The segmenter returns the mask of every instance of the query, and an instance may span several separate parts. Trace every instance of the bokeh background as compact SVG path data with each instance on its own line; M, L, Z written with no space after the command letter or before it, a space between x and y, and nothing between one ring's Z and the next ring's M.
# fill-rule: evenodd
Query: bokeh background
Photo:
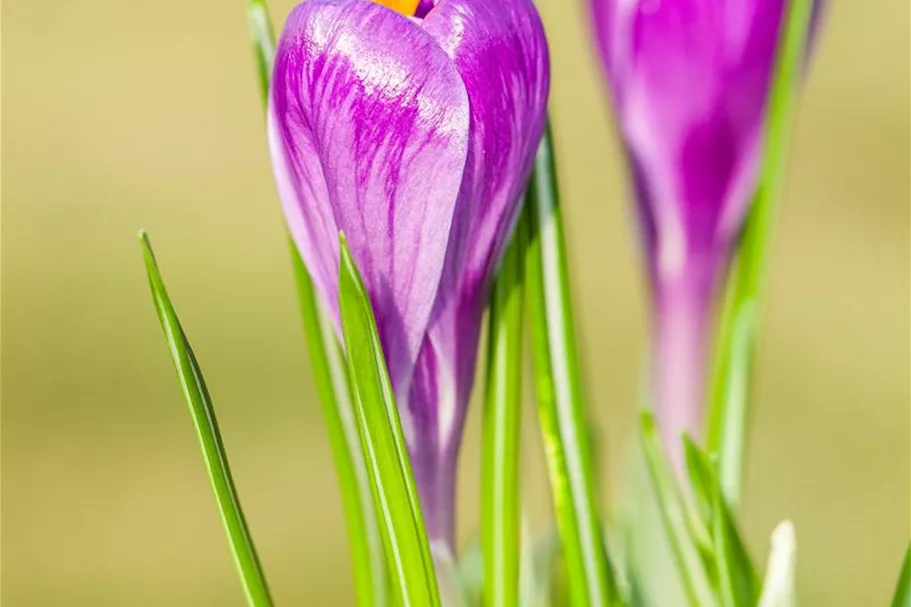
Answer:
M207 375L250 523L279 605L344 605L352 602L346 539L332 467L299 325L282 224L268 163L243 1L5 0L2 22L2 598L7 606L242 605L243 601L183 403L152 308L135 234L148 227L171 292ZM799 584L806 607L862 607L886 604L909 533L909 25L908 0L831 2L800 115L763 315L755 411L742 517L749 542L764 562L770 530L785 516L796 521L800 545ZM553 107L590 401L603 437L604 497L622 484L646 345L644 298L622 164L590 45L583 2L540 0L553 54ZM550 506L531 407L526 418L527 508L536 526L548 524ZM477 529L478 409L473 410L464 451L460 503L465 541ZM291 9L291 0L272 1L277 22Z

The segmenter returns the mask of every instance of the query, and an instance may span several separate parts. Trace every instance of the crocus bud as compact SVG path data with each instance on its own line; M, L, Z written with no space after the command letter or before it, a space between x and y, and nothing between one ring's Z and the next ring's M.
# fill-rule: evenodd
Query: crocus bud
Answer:
M784 0L590 0L599 51L613 97L616 116L631 168L651 283L655 340L653 401L666 444L679 464L681 432L701 435L713 312L718 292L757 185L765 105L770 87L781 26L788 3Z
M496 265L517 216L521 196L543 128L549 80L547 49L541 23L530 0L446 0L418 3L415 15L404 15L368 0L309 0L292 10L278 44L269 109L270 145L277 182L289 228L324 303L337 322L338 232L343 231L371 298L431 541L452 550L455 465L473 375L481 318Z

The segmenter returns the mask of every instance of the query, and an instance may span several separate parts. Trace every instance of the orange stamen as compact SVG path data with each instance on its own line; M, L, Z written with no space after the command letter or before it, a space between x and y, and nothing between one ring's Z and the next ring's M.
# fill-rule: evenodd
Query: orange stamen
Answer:
M414 16L420 0L374 0L375 2L409 17Z

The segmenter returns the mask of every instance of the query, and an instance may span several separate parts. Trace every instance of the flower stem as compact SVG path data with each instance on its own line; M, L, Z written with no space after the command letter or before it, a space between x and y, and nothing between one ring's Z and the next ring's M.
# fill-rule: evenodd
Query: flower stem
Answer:
M713 305L716 280L715 264L695 259L688 261L680 272L674 277L659 279L656 288L653 318L655 337L653 361L655 376L654 394L655 416L658 421L665 449L679 478L684 479L681 436L685 433L698 438L702 433L709 350L712 334Z
M617 604L617 591L603 541L598 513L586 412L584 407L569 283L568 269L550 131L549 128L542 139L538 152L528 198L530 234L527 263L530 329L539 417L543 436L559 533L567 569L572 606L601 607Z

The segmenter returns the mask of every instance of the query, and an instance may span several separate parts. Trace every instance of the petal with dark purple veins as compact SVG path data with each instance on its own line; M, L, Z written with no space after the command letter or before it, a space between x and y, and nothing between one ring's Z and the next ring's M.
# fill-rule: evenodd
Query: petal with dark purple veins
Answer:
M412 433L415 474L429 478L444 477L453 468L472 384L481 322L492 278L519 211L521 198L544 127L549 86L549 62L547 45L540 19L530 0L441 0L423 19L423 27L451 57L467 88L471 109L471 131L465 175L454 218L442 280L407 405L409 425L421 431ZM444 541L451 540L452 528L445 522L433 526ZM453 488L441 486L439 499L425 495L427 501L446 502Z
M407 391L413 365L424 336L440 281L450 229L466 163L469 127L469 101L461 76L437 42L414 21L367 0L309 0L293 9L278 44L269 109L270 146L279 190L290 231L324 302L338 324L337 280L338 272L338 232L343 230L370 294L395 391Z
M471 109L471 130L466 173L453 224L453 240L447 261L448 279L464 293L468 287L488 282L513 225L544 127L549 86L549 56L542 25L531 0L441 0L424 20L423 26L452 58L467 90Z

